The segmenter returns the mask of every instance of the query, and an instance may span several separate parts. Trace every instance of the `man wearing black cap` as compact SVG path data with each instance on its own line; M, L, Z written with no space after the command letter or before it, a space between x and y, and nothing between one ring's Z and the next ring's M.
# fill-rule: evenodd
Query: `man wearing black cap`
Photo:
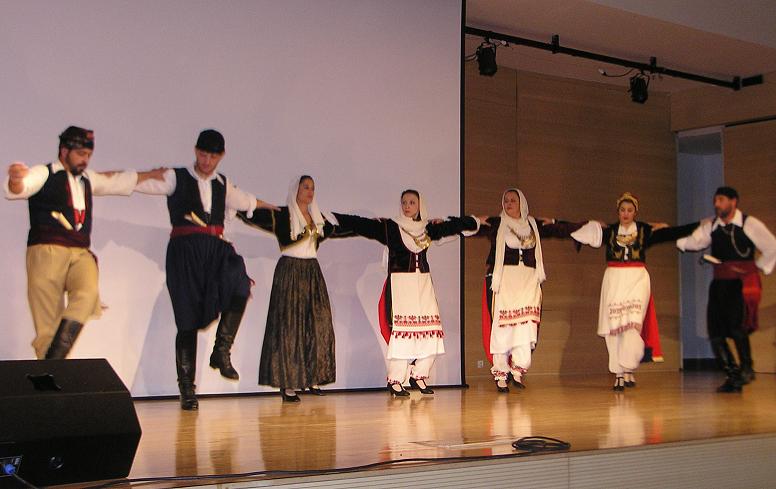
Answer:
M39 359L61 359L66 357L87 319L100 313L98 293L98 274L96 260L89 250L92 225L92 195L130 195L136 184L150 178L162 178L162 169L143 173L134 171L98 173L87 169L94 147L93 131L70 125L59 137L58 161L29 168L22 162L14 162L9 166L6 184L6 199L28 199L30 222L26 258L28 281L28 298L37 335L32 344ZM67 306L64 298L67 293Z
M216 170L225 153L224 137L217 131L210 129L200 132L194 149L195 159L193 167L169 169L165 172L163 181L147 181L135 188L139 192L166 196L172 229L167 251L166 262L167 284L171 299L177 328L176 343L176 362L181 408L185 410L198 409L195 386L197 331L206 327L220 315L214 348L210 358L210 366L218 369L223 377L238 380L239 375L232 365L230 351L239 327L250 292L250 281L243 261L230 243L222 239L225 216L234 211L244 211L251 215L256 208L276 208L237 188Z
M730 187L719 187L714 195L715 218L704 220L691 236L677 240L677 246L683 251L701 250L711 246L711 255L704 255L705 259L714 264L714 278L710 285L707 318L708 333L717 363L726 372L726 381L718 388L718 392L741 392L742 386L754 379L754 374L749 335L758 328L757 312L761 296L761 282L758 269L767 275L772 272L776 263L776 238L759 219L742 213L737 207L739 199L737 191ZM740 365L735 360L728 347L727 338L734 339ZM760 250L761 256L755 257L755 250Z

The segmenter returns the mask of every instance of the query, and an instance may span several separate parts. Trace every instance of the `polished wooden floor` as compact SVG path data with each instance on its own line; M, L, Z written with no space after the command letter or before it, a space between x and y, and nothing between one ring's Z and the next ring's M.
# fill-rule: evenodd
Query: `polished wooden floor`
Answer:
M573 451L605 449L749 434L776 433L776 374L762 374L741 394L716 394L713 389L722 380L717 373L646 373L638 376L638 386L621 394L611 391L609 376L530 376L527 389L499 395L491 381L470 379L470 389L440 388L434 396L423 396L414 391L409 399L391 399L386 392L331 393L323 397L303 395L299 404L282 403L279 396L202 398L198 412L181 412L176 401L139 401L135 402L143 433L130 478L239 473L266 470L304 470L354 466L395 459L512 454L511 442L525 436L546 436L568 441Z

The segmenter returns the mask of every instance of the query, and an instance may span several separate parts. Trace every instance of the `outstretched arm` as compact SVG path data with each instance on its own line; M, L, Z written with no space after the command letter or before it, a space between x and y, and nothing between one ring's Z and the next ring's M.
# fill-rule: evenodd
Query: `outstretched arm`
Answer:
M238 211L237 215L246 225L266 231L273 232L274 234L276 223L276 211L272 209L262 208L257 208L249 216L247 211Z
M6 198L10 200L21 199L25 199L37 193L45 183L48 177L48 170L45 165L36 165L31 168L27 167L25 163L16 161L9 165L5 188L6 192Z
M705 249L711 245L711 237L712 219L704 219L701 223L689 236L683 237L677 240L676 245L681 251L697 251Z
M440 223L429 223L426 227L429 237L433 240L438 240L444 237L459 234L468 231L476 232L479 229L480 219L470 216L459 217L451 216L447 220Z
M587 222L582 222L576 223L559 220L543 220L539 221L537 218L538 231L541 238L557 238L561 239L570 238L572 234L582 228Z
M588 245L594 248L599 248L606 238L607 240L612 229L607 225L601 222L591 220L584 224L578 229L570 233L570 237L572 238L581 245Z
M651 233L647 241L647 246L651 246L662 242L671 241L675 241L681 238L691 235L698 227L700 223L698 222L694 222L683 225L670 227L662 227L656 230L653 227Z
M134 170L118 171L88 172L93 194L98 196L103 195L118 195L129 196L143 182L155 182L158 184L164 184L167 168L157 168L149 171L139 172Z
M371 218L366 218L361 216L337 213L333 213L339 224L337 227L340 234L349 235L356 235L375 240L387 246L387 222L385 219Z
M264 209L278 211L279 207L275 206L257 198L255 195L242 190L234 185L227 178L226 183L226 204L227 208L236 211L244 211L249 219L256 209Z

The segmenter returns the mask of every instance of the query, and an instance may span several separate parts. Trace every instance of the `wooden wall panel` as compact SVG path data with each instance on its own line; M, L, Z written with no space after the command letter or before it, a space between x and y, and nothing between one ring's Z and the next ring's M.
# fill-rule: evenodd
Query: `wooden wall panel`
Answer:
M741 198L739 208L745 213L753 215L764 222L772 232L776 234L776 121L772 121L726 128L723 133L724 162L725 182L737 189ZM763 284L764 288L760 311L760 330L751 336L756 372L776 372L776 273L764 277Z
M476 67L467 66L466 89L465 178L467 212L495 214L500 210L499 199L504 188L515 185L525 192L532 215L577 220L595 219L610 222L616 221L615 200L622 191L628 190L641 197L642 220L674 223L676 215L676 162L674 138L670 128L668 96L654 93L645 105L634 104L625 90L615 87L499 68L496 82L477 75ZM543 241L548 279L544 287L544 306L539 347L534 355L532 373L572 373L605 372L608 366L604 341L595 334L601 280L605 266L603 251L586 248L576 254L570 241ZM652 249L648 256L666 361L646 368L675 370L680 366L678 319L678 261L675 249L669 244ZM465 271L467 376L489 375L487 368L477 369L477 361L485 359L480 335L480 298L487 245L467 240ZM507 114L511 95L514 105L513 137L499 136L504 147L493 148L494 133L470 126L489 121L487 108L498 107L499 118ZM506 155L513 155L514 161L504 161Z
M709 127L776 116L776 73L769 73L764 76L764 84L744 88L739 91L706 85L672 94L671 103L672 130L677 131Z
M470 63L466 72L465 87L465 164L464 171L466 212L478 215L491 215L499 211L500 190L505 181L516 179L517 170L516 141L516 93L515 84L516 74L514 70L500 69L494 77L482 77ZM488 252L488 241L482 238L468 238L465 244L464 306L466 376L487 373L489 367L483 350L481 338L481 293L485 267L484 262Z

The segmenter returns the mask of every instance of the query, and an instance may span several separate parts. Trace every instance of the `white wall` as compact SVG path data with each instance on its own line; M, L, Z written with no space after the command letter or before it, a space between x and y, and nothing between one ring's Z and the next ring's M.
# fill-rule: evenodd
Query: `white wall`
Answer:
M44 164L56 157L57 135L70 123L95 130L96 149L90 166L98 170L189 165L193 160L193 146L199 130L214 126L226 136L227 154L219 170L262 199L283 204L291 177L304 173L315 176L320 205L333 210L389 217L398 214L400 190L410 186L422 191L434 216L456 215L459 207L460 1L229 1L77 1L4 2L0 19L0 111L0 162L5 165L15 160ZM136 195L129 198L107 197L96 199L93 249L99 258L102 300L110 307L102 318L89 323L73 351L72 357L107 357L135 396L176 393L173 340L175 328L163 271L169 225L164 198ZM383 343L378 331L376 307L384 276L379 244L359 238L324 242L319 255L332 299L337 341L337 388L384 386ZM234 223L228 230L256 283L234 350L234 362L241 375L239 383L228 382L206 367L215 327L200 335L198 383L200 393L257 391L257 371L272 275L279 251L273 238ZM5 336L0 346L1 359L32 358L33 327L27 305L24 257L28 221L25 203L2 201L0 211L4 222L1 296ZM459 244L451 243L431 249L430 258L446 333L446 355L438 361L432 376L435 384L460 383Z

